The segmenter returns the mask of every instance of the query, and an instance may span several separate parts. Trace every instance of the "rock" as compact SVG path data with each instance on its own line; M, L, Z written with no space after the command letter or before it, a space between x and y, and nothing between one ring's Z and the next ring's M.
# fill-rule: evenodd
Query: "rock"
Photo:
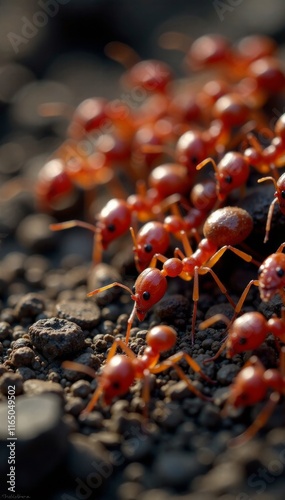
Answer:
M12 352L11 359L11 363L16 367L31 365L33 362L35 358L35 354L33 350L31 348L27 347L19 347L19 348Z
M204 468L197 460L193 453L182 451L174 451L164 454L159 454L153 465L153 469L157 482L158 486L182 488L191 483L191 480L204 470Z
M67 451L67 431L65 426L61 419L62 411L60 400L57 395L51 394L40 395L42 396L32 396L28 398L25 396L19 396L16 400L16 435L17 439L16 444L16 488L22 492L30 492L49 476L59 465L63 460ZM0 449L0 467L1 477L5 477L8 472L7 423L7 403L0 403L0 438L2 442ZM11 440L11 450L14 442Z
M23 380L21 376L19 374L11 372L5 372L0 378L0 391L2 394L7 395L8 393L8 387L12 385L15 389L15 395L17 396L23 393Z
M0 341L2 341L6 339L7 338L12 336L12 329L9 323L5 322L6 321L1 321L0 324Z
M91 301L70 300L59 302L56 306L57 316L73 322L80 326L83 330L86 329L91 329L95 327L100 321L101 314L99 307L95 303Z
M222 364L222 365L217 372L217 380L223 385L227 385L231 384L233 380L239 371L239 367L235 364L232 363L228 364Z
M43 312L45 308L45 303L43 297L39 294L34 293L30 293L23 296L18 302L14 309L15 315L18 319L27 318L34 318Z
M27 395L32 396L36 396L44 394L49 393L55 394L63 398L64 394L64 392L62 386L58 383L50 381L47 381L35 379L29 379L24 382L24 391Z
M44 320L40 320L33 324L29 329L29 333L31 340L36 348L49 360L60 357L82 350L86 346L83 331L78 325L70 321L64 319L54 318Z

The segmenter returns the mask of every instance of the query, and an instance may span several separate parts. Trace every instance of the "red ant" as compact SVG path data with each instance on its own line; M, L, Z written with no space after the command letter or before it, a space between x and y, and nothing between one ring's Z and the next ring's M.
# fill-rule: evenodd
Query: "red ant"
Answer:
M215 172L217 196L219 200L224 201L230 192L233 190L244 186L249 176L250 169L248 160L241 154L237 152L231 151L225 154L218 164L211 158L207 158L197 165L195 169L199 170L210 162L211 162L214 168Z
M93 251L93 261L95 264L101 261L102 251L106 249L108 245L119 237L127 232L132 224L132 219L135 215L136 219L144 222L152 217L156 217L180 198L180 193L183 194L189 190L190 186L186 168L182 166L174 164L165 164L155 168L149 177L149 183L150 187L147 191L144 183L138 183L138 190L137 194L129 196L127 200L115 198L110 200L97 216L97 222L95 225L79 220L72 220L60 223L50 224L50 229L54 231L58 231L75 227L81 227L92 231L95 235ZM158 250L165 247L157 246Z
M283 309L281 318L274 317L268 320L259 312L255 311L245 313L232 322L223 314L217 314L199 324L199 329L204 329L219 321L223 321L229 329L227 338L222 344L217 353L211 358L203 362L213 361L219 357L222 351L226 349L228 358L231 358L235 355L247 351L257 349L265 340L267 336L271 333L282 342L285 342L285 312Z
M283 173L276 182L274 178L270 176L264 177L256 181L259 183L265 181L270 180L274 183L275 189L274 198L269 207L266 225L266 229L265 234L264 243L268 242L271 224L275 205L278 202L281 213L285 215L285 173Z
M265 369L256 356L252 356L238 374L230 387L230 393L222 413L226 416L231 406L236 408L255 405L264 399L269 389L271 392L268 402L246 431L231 440L230 445L235 446L243 444L252 438L266 423L280 399L280 396L285 393L285 348L282 347L280 353L280 370L276 369Z
M252 166L258 171L263 174L272 171L275 176L276 174L276 167L282 167L284 163L285 153L285 114L282 114L277 121L274 127L273 137L269 145L263 149L256 138L250 132L247 137L251 146L244 151L244 155Z
M276 252L268 256L261 265L258 270L258 280L252 280L247 284L235 308L235 315L237 315L240 311L252 285L259 287L260 296L262 301L267 302L271 300L276 294L279 294L282 300L283 304L285 304L285 294L284 290L285 284L285 254L282 252L285 246L283 242L278 248Z
M241 258L248 262L252 260L251 256L232 246L240 243L250 234L253 224L252 218L246 211L237 207L225 207L212 213L205 222L203 230L205 238L199 244L194 254L184 231L181 232L181 238L186 256L179 248L175 252L175 257L171 258L158 254L153 257L150 267L146 268L138 277L134 286L134 294L126 285L116 282L112 283L88 293L89 297L115 286L119 286L129 292L135 304L128 320L128 326L126 336L126 343L128 343L131 328L135 315L138 317L139 321L143 321L148 311L165 295L167 288L166 276L173 278L178 276L187 281L194 279L193 294L194 307L192 321L192 339L193 341L197 309L197 302L199 298L198 276L209 272L212 276L223 294L225 294L230 303L235 307L225 288L213 270L211 269L227 250L230 250ZM158 259L163 265L161 270L155 267Z
M177 338L176 332L172 327L165 325L160 325L154 327L149 330L146 336L146 341L147 345L141 355L137 357L135 353L120 339L116 339L109 351L105 364L99 377L97 389L88 404L83 413L89 413L94 407L99 399L102 395L106 404L110 404L114 398L125 394L133 383L135 379L143 379L144 383L143 392L143 398L146 411L149 400L149 388L150 382L149 378L150 374L157 374L172 367L175 369L180 379L185 381L189 389L197 396L206 401L213 400L201 393L192 383L177 364L183 358L192 369L208 382L214 383L201 369L197 362L185 352L180 351L159 363L160 353L168 351L175 345ZM98 375L89 367L73 362L65 361L62 366L65 368L82 372L96 379ZM115 354L119 346L127 355Z

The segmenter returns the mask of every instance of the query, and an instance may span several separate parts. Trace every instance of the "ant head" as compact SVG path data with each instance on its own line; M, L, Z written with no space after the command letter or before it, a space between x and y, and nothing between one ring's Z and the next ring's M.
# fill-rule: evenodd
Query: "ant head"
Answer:
M99 216L99 219L97 224L100 234L103 248L106 249L110 243L123 234L128 230L131 224L131 216L129 208L127 204L124 200L116 199L111 199L106 205L101 212Z
M164 296L167 289L167 281L165 277L158 268L147 268L139 275L135 283L135 293L132 297L136 304L136 313L139 321L143 321L147 313L151 308L154 305Z
M248 365L243 368L238 374L233 384L232 383L229 399L229 403L236 407L241 407L253 405L260 401L265 397L267 390L267 386L263 379L263 375L265 371L261 363L257 363L257 359L254 355L250 360Z
M60 159L52 159L43 166L39 173L36 188L36 196L37 204L40 210L51 210L67 206L75 192L74 187L69 177L66 172L64 162Z
M215 175L217 182L217 188L218 196L220 200L224 200L231 191L245 184L249 175L249 164L247 160L240 153L234 152L227 152L217 166L217 171Z
M266 302L270 300L278 293L283 290L283 288L285 285L285 254L279 253L271 254L263 263L260 267L258 272L259 284L259 288L261 299Z
M250 312L244 314L235 320L229 332L229 335L227 343L227 357L232 358L236 354L246 351L258 348L265 339L267 332L267 321L261 313L257 312Z
M134 249L135 261L138 272L142 272L145 268L146 269L155 253L164 254L166 251L170 243L170 238L168 233L163 224L159 222L152 221L145 224L139 231L135 237L133 229L131 227L131 233L133 238L134 244Z
M120 355L115 355L105 366L103 370L102 374L100 378L100 383L104 395L104 399L107 404L111 403L114 397L122 395L126 393L133 382L135 377L135 370L133 365L131 359L126 356Z

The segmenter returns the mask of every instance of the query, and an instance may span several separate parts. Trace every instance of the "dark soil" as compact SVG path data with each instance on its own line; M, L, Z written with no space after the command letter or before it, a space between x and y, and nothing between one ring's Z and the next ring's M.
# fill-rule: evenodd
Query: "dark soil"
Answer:
M0 174L2 197L0 204L1 259L0 266L0 467L2 498L23 498L57 500L93 499L108 500L280 500L284 498L285 436L285 408L283 398L262 430L249 442L239 447L231 447L231 439L245 430L264 406L266 400L253 407L232 411L225 417L222 412L234 378L251 355L256 354L267 369L278 367L278 349L271 335L259 349L228 359L224 352L216 361L203 364L205 360L215 355L225 337L225 326L221 321L206 330L199 330L199 323L220 311L231 318L234 310L208 275L201 278L194 345L191 343L192 299L192 284L178 279L170 280L166 296L149 312L143 324L135 320L131 331L130 348L139 355L145 347L146 332L154 325L165 324L172 326L177 332L177 346L161 356L162 360L180 350L189 353L215 383L206 382L183 361L178 364L198 389L213 401L204 401L193 395L173 368L151 377L151 397L146 420L143 413L142 382L137 381L125 396L115 399L109 406L100 401L89 414L82 413L98 384L97 379L62 366L66 360L83 364L100 373L115 337L124 338L133 302L128 294L116 287L89 299L87 292L116 280L132 287L138 275L133 261L131 237L127 235L110 246L103 256L103 263L94 268L91 261L93 236L79 228L57 233L48 228L52 222L85 218L85 194L79 190L69 206L47 214L38 212L32 187L40 168L62 141L67 126L64 120L39 117L36 111L38 103L61 99L73 104L91 95L89 78L97 83L96 94L111 97L119 93L117 68L92 63L92 58L86 51L85 58L63 55L60 64L48 65L41 81L29 71L34 61L24 61L21 67L13 62L19 84L2 108L4 120L0 158ZM269 243L263 244L265 222L274 191L271 184L256 186L256 174L252 173L244 199L233 197L228 202L246 208L253 218L254 228L244 247L260 262L284 241L285 216L275 209ZM223 257L214 268L236 303L249 280L257 278L257 265L247 264L231 254ZM10 385L16 388L16 490L7 492L8 463L7 400ZM244 304L242 312L260 310L268 319L274 314L280 316L282 304L279 297L266 304L260 300L258 289L253 287ZM98 211L112 195L105 186L95 191L93 203ZM284 95L280 101L273 102L271 108L284 109ZM80 80L73 66L80 62ZM24 177L30 186L16 183ZM71 9L68 15L77 17Z

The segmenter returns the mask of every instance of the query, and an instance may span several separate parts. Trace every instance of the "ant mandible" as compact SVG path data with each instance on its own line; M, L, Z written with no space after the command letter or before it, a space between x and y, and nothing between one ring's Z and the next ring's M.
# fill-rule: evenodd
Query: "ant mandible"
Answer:
M269 389L272 391L266 405L257 416L252 424L240 435L234 438L230 442L230 446L237 446L243 444L249 440L265 425L276 406L279 401L281 395L285 393L285 348L283 346L280 352L280 369L265 369L261 362L256 356L252 356L238 374L230 387L230 393L227 401L222 413L225 417L228 413L228 410L231 406L236 408L255 405L264 399Z
M227 250L230 250L241 258L248 262L252 260L251 256L232 246L241 243L251 232L253 225L252 217L244 210L237 207L225 207L212 213L205 222L203 230L205 238L199 244L197 250L193 252L185 232L181 231L181 237L186 257L180 249L176 249L174 258L168 258L159 254L154 256L149 267L144 270L138 277L134 286L134 293L125 285L118 282L114 282L88 293L90 297L115 286L119 286L129 292L135 303L127 323L126 343L128 343L131 328L136 314L139 321L143 321L147 313L165 294L167 290L167 282L166 277L179 277L188 281L194 278L193 295L194 307L192 321L192 340L193 342L197 310L197 304L199 297L198 276L209 272L212 276L223 294L225 294L230 303L235 306L222 283L212 269L211 269ZM162 261L162 269L155 268L157 261Z
M235 355L247 351L257 349L265 340L270 333L282 342L285 342L285 310L282 310L282 318L273 317L268 320L259 312L255 311L247 312L233 321L231 321L223 314L216 314L204 321L199 325L199 329L204 330L218 321L222 321L228 326L228 335L218 351L214 356L204 361L204 363L216 360L225 349L227 358L231 358Z
M102 372L99 376L97 389L88 404L82 413L90 413L102 395L106 404L110 404L115 397L123 395L128 391L135 379L143 379L144 384L143 389L144 410L146 415L147 407L150 397L150 382L149 378L150 374L157 374L170 368L174 368L180 379L186 383L190 391L200 398L206 401L212 401L212 399L203 394L196 388L182 370L177 364L183 358L192 369L208 382L214 383L201 369L197 362L185 352L180 351L159 363L160 353L165 352L174 347L177 339L176 331L172 327L165 325L159 325L150 329L146 336L146 341L147 345L143 351L142 355L138 356L120 339L116 339L110 349L104 366ZM98 375L89 367L74 362L66 361L61 365L65 368L82 372L96 379ZM118 346L126 353L126 355L116 354Z

